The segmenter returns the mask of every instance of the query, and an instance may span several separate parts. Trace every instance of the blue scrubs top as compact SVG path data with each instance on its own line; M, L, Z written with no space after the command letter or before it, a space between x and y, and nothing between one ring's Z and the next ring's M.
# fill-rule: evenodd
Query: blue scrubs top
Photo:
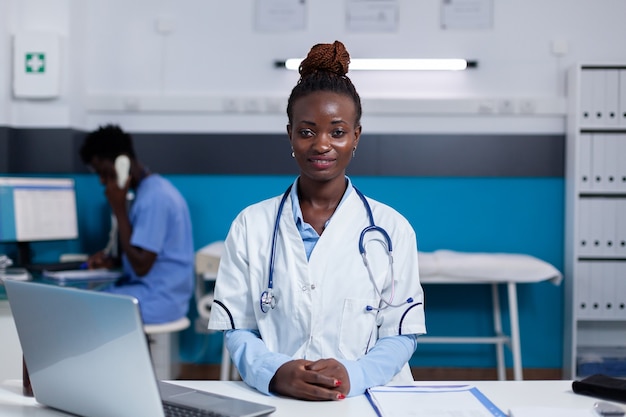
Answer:
M135 193L135 198L130 209L129 216L133 229L131 239L132 245L157 254L156 260L149 272L142 277L136 276L125 254L122 254L123 270L129 280L117 285L108 287L105 291L133 296L138 299L143 320L147 324L161 323L179 319L187 314L194 283L194 255L192 229L189 210L186 202L177 189L167 180L157 174L152 174L141 181Z

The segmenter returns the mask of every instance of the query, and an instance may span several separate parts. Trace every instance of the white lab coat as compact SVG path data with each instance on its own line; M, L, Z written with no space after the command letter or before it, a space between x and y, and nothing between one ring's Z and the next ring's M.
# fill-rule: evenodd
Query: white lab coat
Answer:
M423 305L423 292L419 281L417 248L415 233L406 219L393 209L368 198L376 225L385 229L391 238L393 247L393 269L396 282L393 303L402 303L402 307L388 308L366 312L366 306L383 307L369 277L358 247L360 232L370 224L364 205L356 192L352 192L334 214L307 261L303 243L294 221L290 196L286 200L280 220L274 267L274 292L277 302L276 307L265 314L260 310L260 296L267 289L271 243L277 211L282 195L245 208L234 221L225 242L225 252L220 262L209 326L210 329L253 329L258 331L269 350L298 358L313 360L328 358L355 360L366 354L374 345L378 338L402 334L422 334L426 332ZM377 232L368 232L365 236L367 256L378 286L386 300L390 295L389 281L383 286L383 281L388 271L389 263L386 249L377 240L383 237ZM412 379L407 364L401 373L406 379ZM414 298L411 303L404 303L410 297Z

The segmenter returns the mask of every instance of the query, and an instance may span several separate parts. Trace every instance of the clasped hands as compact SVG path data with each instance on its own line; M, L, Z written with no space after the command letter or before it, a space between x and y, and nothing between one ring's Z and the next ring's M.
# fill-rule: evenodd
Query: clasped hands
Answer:
M287 362L278 369L270 382L270 391L274 393L304 400L317 401L340 400L345 398L350 390L350 381L347 371L343 365L335 359L324 359L313 361L300 359Z

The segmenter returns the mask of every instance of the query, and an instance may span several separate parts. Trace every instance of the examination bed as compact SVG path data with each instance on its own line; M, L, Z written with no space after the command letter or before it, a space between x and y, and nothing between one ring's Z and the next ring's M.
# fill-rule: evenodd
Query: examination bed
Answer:
M517 284L547 281L559 286L563 276L553 265L532 256L523 254L458 252L447 250L438 250L433 252L420 252L418 256L421 283L425 285L432 284L491 284L494 336L460 337L437 337L425 335L418 339L418 343L461 344L494 344L496 348L498 380L505 380L504 344L510 348L513 361L513 375L515 380L523 380L517 290ZM510 323L510 335L504 334L502 326L501 304L498 288L499 284L507 286L508 308Z
M419 252L418 257L421 283L425 285L436 284L490 284L492 296L492 307L494 330L493 336L460 337L438 337L425 335L418 339L418 343L461 344L494 344L496 348L498 380L506 380L504 353L505 344L510 348L513 361L513 375L515 380L523 380L517 292L517 284L547 281L559 286L563 275L552 265L533 256L522 254L458 252L447 250L438 250L433 252ZM223 242L219 241L211 244L199 250L196 255L196 271L199 282L198 288L204 288L204 282L215 280L220 257L223 252ZM500 284L507 287L508 309L510 321L510 334L503 334L500 298L498 288ZM201 317L208 321L213 297L212 293L203 294L198 290L196 296L198 312ZM231 369L228 353L224 348L222 352L221 380L233 379L237 372Z

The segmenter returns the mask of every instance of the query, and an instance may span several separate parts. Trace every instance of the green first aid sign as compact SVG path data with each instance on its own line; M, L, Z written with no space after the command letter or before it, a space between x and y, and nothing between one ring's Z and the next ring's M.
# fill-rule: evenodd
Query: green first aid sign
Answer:
M39 52L26 52L25 55L25 73L45 73L46 62L45 61L45 53Z

